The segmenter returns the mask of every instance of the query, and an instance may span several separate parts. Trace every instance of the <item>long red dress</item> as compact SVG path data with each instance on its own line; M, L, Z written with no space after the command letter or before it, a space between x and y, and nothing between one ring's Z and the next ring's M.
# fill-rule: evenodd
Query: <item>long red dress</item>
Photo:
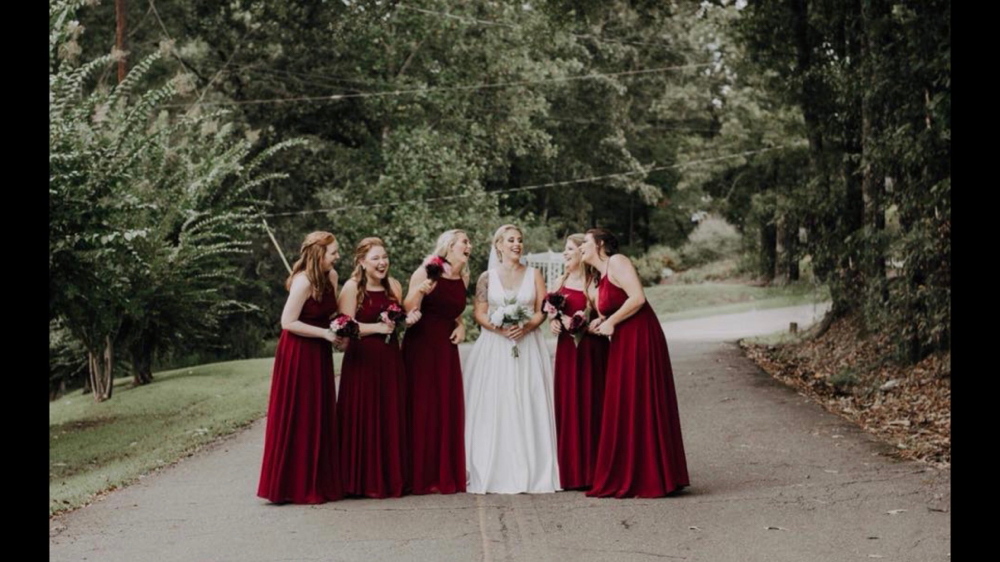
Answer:
M586 495L605 497L662 497L689 484L675 392L667 345L660 323L647 301L639 311L616 326L609 348L603 416L593 485ZM612 283L606 274L599 282L598 307L603 316L608 317L620 308L627 298L626 292Z
M338 419L341 451L340 466L345 494L375 498L401 497L408 490L405 413L405 373L398 339L394 334L387 344L385 334L372 334L350 341L343 360L338 405ZM377 323L381 312L390 301L385 292L368 290L364 301L354 317L360 323Z
M320 503L340 499L343 495L340 477L335 385L331 342L321 338L303 337L283 329L276 350L267 416L263 459L257 495L276 503ZM332 288L319 302L310 295L303 307L298 320L313 326L328 327L331 317L338 309Z
M554 388L560 482L563 489L577 489L589 487L593 481L603 405L608 342L604 337L585 334L577 347L572 335L565 331L559 334L555 361ZM587 302L585 292L564 287L559 292L566 296L565 315L570 316L586 308Z
M408 415L410 431L410 447L412 462L412 493L417 494L439 493L446 494L466 491L466 465L464 442L464 392L460 358L457 345L451 343L449 338L456 325L455 321L464 311L466 304L466 287L463 280L440 277L434 290L423 298L421 306L421 319L407 330L404 340L404 353L407 376Z

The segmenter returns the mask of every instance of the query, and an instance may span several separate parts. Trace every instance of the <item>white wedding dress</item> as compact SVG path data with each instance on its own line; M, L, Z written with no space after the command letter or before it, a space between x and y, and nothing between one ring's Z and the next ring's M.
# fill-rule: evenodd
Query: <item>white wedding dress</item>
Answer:
M465 445L468 476L467 489L468 493L541 493L559 490L554 404L552 360L539 329L534 329L517 343L518 357L513 357L511 351L514 341L488 330L482 330L462 368L465 397ZM489 270L488 297L490 314L515 296L518 304L534 311L535 299L535 275L532 268L527 268L522 282L516 292L505 292L494 269Z

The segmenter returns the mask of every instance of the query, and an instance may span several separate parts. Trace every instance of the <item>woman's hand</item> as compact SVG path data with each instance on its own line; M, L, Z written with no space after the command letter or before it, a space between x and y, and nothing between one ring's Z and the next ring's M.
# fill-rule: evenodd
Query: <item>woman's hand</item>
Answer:
M526 333L523 326L518 325L514 325L507 328L505 334L508 338L516 342L518 342L523 338Z
M460 324L455 327L449 338L450 342L456 345L465 341L465 329L464 324Z
M436 288L437 282L429 279L425 279L418 287L418 291L424 295L426 295L433 291Z
M594 333L598 335L605 336L611 339L613 334L615 330L615 327L613 323L605 321L600 324L597 328Z
M334 335L332 340L333 347L339 351L345 351L348 345L350 338Z
M418 309L414 309L407 314L406 321L406 326L411 326L418 322L421 319L422 315L421 311Z

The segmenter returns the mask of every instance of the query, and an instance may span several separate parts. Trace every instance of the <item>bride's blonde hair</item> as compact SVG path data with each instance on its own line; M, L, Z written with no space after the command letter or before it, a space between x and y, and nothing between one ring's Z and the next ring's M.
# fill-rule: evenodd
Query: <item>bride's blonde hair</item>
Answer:
M497 230L493 238L493 247L497 254L498 259L502 261L503 257L502 252L499 248L499 244L503 239L505 233L510 230L516 230L523 236L523 231L515 225L511 224L505 224Z

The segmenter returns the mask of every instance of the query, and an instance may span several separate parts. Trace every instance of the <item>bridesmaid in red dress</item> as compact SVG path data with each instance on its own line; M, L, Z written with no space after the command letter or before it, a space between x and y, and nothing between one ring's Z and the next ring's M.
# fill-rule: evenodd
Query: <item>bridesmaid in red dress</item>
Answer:
M689 485L674 385L667 345L659 320L646 300L635 268L627 257L617 254L617 239L607 230L598 228L587 231L582 250L584 261L594 267L600 275L597 304L600 317L591 324L595 333L610 338L603 415L593 485L586 495L602 497L661 497Z
M263 459L257 495L276 503L320 503L340 499L342 495L336 409L336 395L331 343L340 340L328 329L331 318L337 311L336 290L338 277L332 266L339 257L339 245L329 232L312 232L302 243L300 254L286 283L289 295L281 316L282 331L276 350L267 416Z
M408 311L421 311L420 320L407 331L403 346L407 375L408 416L410 431L410 452L412 460L412 493L417 494L441 493L448 494L466 491L466 472L464 438L464 398L462 374L458 346L466 338L462 315L466 306L466 295L469 278L467 263L472 247L466 232L459 230L448 230L439 237L432 258L437 256L445 259L449 267L436 281L428 278L427 268L422 264L411 277L405 304Z
M345 495L374 498L399 497L409 491L407 442L405 416L405 373L398 339L392 322L383 322L379 316L391 302L401 306L401 287L399 282L388 275L389 259L384 244L379 238L369 237L360 241L355 252L355 268L350 279L345 283L339 299L340 311L355 318L359 325L360 338L349 342L343 361L338 404L338 419L341 451L340 466ZM419 316L418 311L407 316L407 324L414 323Z
M589 334L584 335L577 345L568 330L572 315L579 311L593 311L589 303L596 298L594 283L596 275L592 268L582 263L580 247L584 242L584 234L572 234L567 239L563 255L567 269L557 291L567 298L561 320L551 320L552 333L558 335L554 374L555 414L557 428L558 464L562 489L588 489L593 481L603 405L608 342L606 338Z

